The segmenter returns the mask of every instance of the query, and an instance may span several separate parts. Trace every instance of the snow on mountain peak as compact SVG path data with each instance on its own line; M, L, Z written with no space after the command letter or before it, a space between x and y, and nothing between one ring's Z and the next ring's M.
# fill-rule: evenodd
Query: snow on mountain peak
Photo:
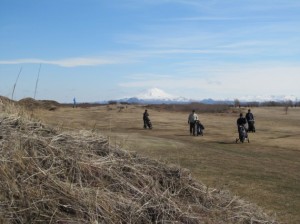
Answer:
M259 95L257 96L245 96L240 98L241 101L245 101L247 102L252 101L259 102L276 101L274 102L289 101L297 101L297 97L292 95Z
M137 94L137 98L141 99L150 100L148 99L155 100L171 100L176 98L176 97L163 91L163 90L156 88L152 88L148 90L138 95Z

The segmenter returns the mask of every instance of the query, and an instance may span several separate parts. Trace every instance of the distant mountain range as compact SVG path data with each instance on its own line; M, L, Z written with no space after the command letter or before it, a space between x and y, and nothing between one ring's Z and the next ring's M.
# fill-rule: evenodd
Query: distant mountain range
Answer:
M199 100L195 99L189 99L184 97L171 95L160 89L156 88L152 88L141 93L136 96L125 98L114 100L110 100L122 103L127 103L150 104L185 104L193 102L197 102L207 104L234 104L234 99L215 100L210 98L206 99ZM291 95L289 96L246 96L237 99L242 103L251 102L271 102L269 101L280 102L290 101L297 102L297 97ZM105 102L100 102L103 103Z

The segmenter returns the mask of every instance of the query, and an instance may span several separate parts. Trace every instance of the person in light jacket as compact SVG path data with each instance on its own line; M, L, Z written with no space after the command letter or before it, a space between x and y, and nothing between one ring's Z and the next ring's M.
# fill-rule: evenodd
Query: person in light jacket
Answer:
M195 126L195 122L199 120L198 117L198 116L195 112L195 111L194 109L190 115L189 113L188 119L188 123L190 126L190 133L191 135L195 135L196 134L195 131L196 133Z

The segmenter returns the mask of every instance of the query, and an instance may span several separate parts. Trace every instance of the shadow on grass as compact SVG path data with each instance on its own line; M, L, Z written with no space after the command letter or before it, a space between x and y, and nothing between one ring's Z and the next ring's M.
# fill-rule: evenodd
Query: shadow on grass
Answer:
M228 145L233 144L233 145L237 144L235 140L231 142L227 141L229 142L225 141L227 142L223 141L219 141L214 143L221 144L225 144L223 145L227 144L225 145L230 144Z

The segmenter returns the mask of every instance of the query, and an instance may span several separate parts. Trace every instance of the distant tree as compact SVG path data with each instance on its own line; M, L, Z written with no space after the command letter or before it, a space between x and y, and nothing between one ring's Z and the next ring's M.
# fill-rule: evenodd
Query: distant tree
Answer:
M237 99L235 99L234 102L234 106L236 107L240 107L240 101Z
M279 102L271 101L267 101L260 104L263 106L270 106L271 107L276 106L280 106L280 103Z
M117 104L117 101L116 101L110 100L112 101L108 101L108 104L113 105L113 104Z
M253 101L252 102L248 102L248 107L259 107L259 102Z

